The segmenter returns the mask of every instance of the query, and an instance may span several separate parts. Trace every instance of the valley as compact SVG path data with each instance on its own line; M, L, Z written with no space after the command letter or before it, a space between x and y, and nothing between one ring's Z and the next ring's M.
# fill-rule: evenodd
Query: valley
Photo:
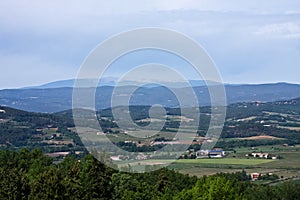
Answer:
M300 176L300 130L300 99L270 102L266 103L260 102L230 104L227 108L227 115L220 139L216 143L215 148L220 148L227 154L221 158L196 158L196 152L200 151L202 143L214 141L214 138L205 137L210 119L210 107L200 107L201 114L199 126L193 125L193 112L189 110L189 116L181 116L179 108L166 108L165 122L160 132L148 130L141 128L150 123L149 117L149 106L131 106L129 110L134 122L141 127L129 132L119 128L112 114L112 109L103 109L96 112L98 121L101 127L101 131L96 127L85 127L84 132L89 135L88 140L92 140L92 147L96 148L108 138L111 143L128 152L133 152L128 155L123 155L118 152L111 152L106 148L106 153L122 168L130 166L130 170L137 170L141 168L148 170L157 167L169 165L167 167L187 174L201 176L208 174L214 174L218 172L233 172L244 170L248 173L275 173L280 177L289 179ZM54 157L58 162L67 155L74 155L78 157L86 156L87 152L81 138L77 135L72 116L72 111L68 110L52 114L38 113L23 111L1 106L0 111L0 148L14 150L25 148L31 149L40 148L46 154ZM179 160L169 160L169 158L175 159L180 152L173 151L174 155L166 152L153 159L148 152L156 151L169 144L176 149L176 146L185 145L189 146L187 151L181 155ZM181 131L189 135L193 133L197 133L187 141L178 141L175 136L179 126L181 121ZM248 157L252 152L269 154L268 159ZM162 119L154 118L151 123L161 123ZM83 114L90 111L84 109ZM118 107L119 111L126 108ZM183 108L193 110L195 108ZM273 160L271 156L277 156Z

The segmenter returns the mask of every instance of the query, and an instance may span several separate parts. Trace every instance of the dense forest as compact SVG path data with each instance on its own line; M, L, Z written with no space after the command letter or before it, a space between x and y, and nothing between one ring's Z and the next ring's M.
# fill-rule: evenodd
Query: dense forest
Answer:
M77 159L71 156L65 158L62 162L54 164L52 158L46 156L39 150L31 150L23 149L17 152L5 150L0 151L0 199L125 199L140 200L175 199L177 200L210 199L276 199L292 200L299 199L300 193L300 185L296 182L287 182L279 184L275 186L259 185L250 182L249 177L244 171L228 174L222 173L210 176L199 178L181 174L164 168L153 172L139 174L119 172L107 167L92 156L88 155L83 158Z

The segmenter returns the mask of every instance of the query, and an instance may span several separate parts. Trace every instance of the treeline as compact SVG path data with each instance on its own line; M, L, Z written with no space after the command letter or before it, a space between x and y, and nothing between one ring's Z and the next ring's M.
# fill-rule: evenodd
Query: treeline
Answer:
M0 151L0 199L110 199L155 200L159 199L163 200L172 199L178 200L209 199L258 199L262 200L267 199L299 199L300 193L300 185L294 182L290 182L284 183L278 186L266 186L253 184L249 181L249 177L244 171L231 174L218 174L202 178L190 177L165 168L148 173L139 174L119 172L107 167L92 156L88 155L78 160L72 157L68 157L58 164L53 164L52 158L45 156L41 151L37 150L30 151L23 149L18 152L8 151Z

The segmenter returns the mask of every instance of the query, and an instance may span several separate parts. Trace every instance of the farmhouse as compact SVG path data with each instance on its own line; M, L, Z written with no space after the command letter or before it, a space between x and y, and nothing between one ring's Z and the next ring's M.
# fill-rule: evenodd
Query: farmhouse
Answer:
M222 149L213 149L211 150L200 150L196 152L196 157L199 158L221 158L225 156L225 151Z
M270 157L269 153L251 153L251 155L255 158L259 158L257 157L262 158L266 158L266 159L270 158Z
M136 160L146 160L147 158L147 156L145 154L141 153L140 153L136 156Z
M122 156L118 155L117 156L113 156L109 157L112 159L110 160L116 161L120 161L121 160L120 157Z
M209 155L209 157L214 158L221 158L225 156L225 151L222 150L224 149L212 149L214 150L210 150Z
M207 158L209 153L209 150L200 150L196 152L196 157L199 158Z
M271 155L268 153L258 153L254 152L250 154L246 154L246 157L262 158L267 159L271 159L275 160L280 158L279 157L278 155Z
M99 136L107 135L103 132L97 132L96 134Z
M258 180L258 179L260 175L260 173L252 173L250 174L252 181Z

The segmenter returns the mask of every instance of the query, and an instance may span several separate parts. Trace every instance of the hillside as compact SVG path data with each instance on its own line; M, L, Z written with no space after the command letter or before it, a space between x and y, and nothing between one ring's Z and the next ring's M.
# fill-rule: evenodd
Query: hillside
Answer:
M244 146L251 146L260 142L258 141L249 140L249 137L264 136L261 138L279 138L282 140L270 140L263 144L282 144L286 143L293 144L300 144L300 98L291 100L263 103L259 102L249 103L242 103L232 104L227 107L227 115L226 120L221 137L224 139L244 138L247 140L229 140L224 143L221 139L218 146L227 147L233 147L241 144ZM1 106L0 109L0 145L4 147L20 148L23 147L39 147L48 152L76 150L82 149L81 141L75 132L72 116L72 111L68 110L53 114L49 114L28 112ZM142 139L139 138L135 139L129 135L123 134L124 130L120 129L114 121L111 109L102 109L97 112L97 116L104 133L115 143L122 146L125 140L137 140L148 145L150 141L168 140L172 140L179 126L180 119L186 119L183 125L187 127L186 131L193 129L192 114L180 117L180 110L176 108L166 108L167 112L167 120L163 128L160 133L153 137ZM148 124L149 114L149 106L130 106L130 115L137 124L143 126ZM200 107L201 114L199 127L194 127L198 132L200 137L205 136L209 124L210 116L210 107ZM146 151L153 148L144 146L142 151ZM122 112L126 108L121 107L117 107L118 111ZM188 113L192 113L193 108L186 108ZM140 130L141 133L146 133L144 130ZM156 119L157 123L162 119ZM82 110L83 114L87 111ZM115 138L116 133L119 137ZM132 146L131 149L137 148ZM142 149L134 149L138 151Z
M70 86L63 88L31 89L0 90L0 105L28 111L52 113L70 109L72 108L72 94L73 90ZM263 102L270 102L274 101L287 100L300 97L300 85L281 83L275 84L249 85L225 85L227 96L227 103L230 104L242 102L252 102L256 101ZM178 102L173 93L168 89L164 87L142 87L135 91L130 101L131 105L147 105L160 104L166 107L178 107ZM96 108L97 110L111 107L111 97L114 87L110 86L103 86L98 88L95 95L96 101ZM195 86L194 90L199 100L199 106L206 106L210 104L210 96L206 86ZM174 88L174 91L187 97L187 99L192 98L192 94L188 94L186 88ZM123 96L132 86L122 86ZM81 90L86 92L87 88L81 88ZM184 105L187 107L191 107L196 105Z
M6 107L0 106L0 146L3 148L12 148L12 149L25 147L30 149L35 148L41 148L45 152L53 152L66 150L70 151L74 150L83 150L81 141L80 140L76 133L72 132L70 128L74 127L72 119L68 117L55 115L51 114L35 113L18 110Z

